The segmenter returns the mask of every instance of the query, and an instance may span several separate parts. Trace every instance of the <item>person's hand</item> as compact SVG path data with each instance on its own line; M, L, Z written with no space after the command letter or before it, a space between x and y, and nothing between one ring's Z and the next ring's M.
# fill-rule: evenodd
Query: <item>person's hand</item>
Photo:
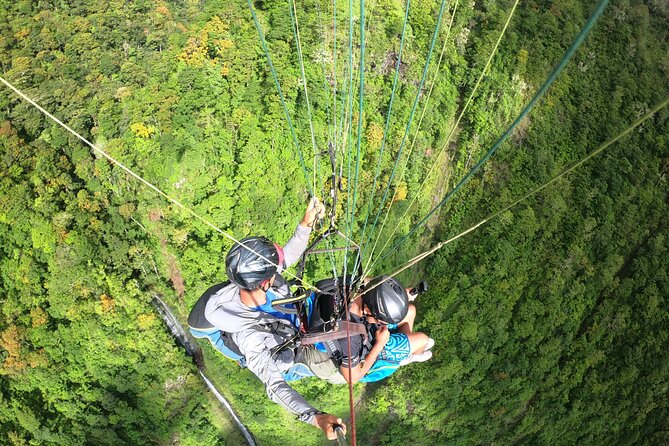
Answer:
M380 326L379 326L375 334L375 345L380 344L381 346L385 346L389 340L390 335L390 331L389 331L387 326L383 325L382 325Z
M320 428L325 434L329 440L337 440L337 435L334 429L339 426L343 429L344 434L346 434L346 425L342 421L342 419L330 414L319 414L314 416L314 424Z
M313 227L314 222L318 219L323 218L325 212L325 208L323 204L317 197L313 197L309 202L303 218L300 224L306 227Z

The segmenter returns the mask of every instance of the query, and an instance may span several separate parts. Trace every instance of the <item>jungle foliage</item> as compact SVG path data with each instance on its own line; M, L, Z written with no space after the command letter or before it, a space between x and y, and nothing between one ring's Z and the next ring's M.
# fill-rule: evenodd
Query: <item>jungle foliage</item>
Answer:
M393 0L366 1L365 83L362 116L358 110L359 45L348 46L349 2L298 1L296 7L309 99L305 95L288 0L258 0L254 3L300 147L298 152L246 1L0 1L0 72L7 79L83 136L236 238L259 233L281 242L289 239L312 190L323 198L330 189L328 143L333 142L344 177L336 214L339 227L359 242L365 230L383 243L400 239L458 182L509 126L566 50L595 7L595 2L533 0L520 3L488 71L450 141L446 137L468 99L512 7L511 0L447 2L424 85L420 84L441 2L412 1L388 132L384 135L406 3ZM440 251L400 277L408 284L424 277L431 290L418 299L418 327L436 339L434 359L404 368L383 383L356 386L358 444L598 444L664 444L669 442L669 112L665 109L603 153L544 191ZM0 434L6 444L241 444L243 439L198 378L197 369L173 341L149 302L159 292L183 320L204 289L225 279L223 256L232 243L102 158L3 86L0 104ZM669 94L669 8L663 0L612 1L586 41L545 97L483 169L429 223L375 266L373 273L387 273L435 243L455 235L545 181L622 130ZM322 435L269 402L256 377L202 344L209 372L261 444L323 444ZM294 386L319 409L348 418L348 391L313 379ZM310 258L306 278L311 281L332 274L329 256ZM354 42L360 41L358 4L352 12ZM406 129L418 93L410 131ZM378 209L379 224L369 229Z

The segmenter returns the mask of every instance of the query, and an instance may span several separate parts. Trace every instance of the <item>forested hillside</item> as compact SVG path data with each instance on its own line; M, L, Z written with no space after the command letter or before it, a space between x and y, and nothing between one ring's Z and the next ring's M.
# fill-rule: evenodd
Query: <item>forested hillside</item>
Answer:
M365 0L362 34L360 4L347 2L260 0L251 3L257 24L246 1L0 1L0 75L109 155L237 239L255 233L285 243L300 219L311 193L330 201L331 153L342 176L336 211L337 226L363 247L372 274L390 273L417 254L465 230L546 181L626 129L669 95L669 6L665 0L612 1L548 92L493 156L423 227L411 230L462 179L506 131L558 63L597 6L596 2L554 1L410 1L394 0ZM669 113L664 107L611 147L548 187L399 275L408 285L425 278L430 290L418 299L417 328L436 340L433 360L404 367L382 383L355 386L358 445L446 444L657 445L669 443ZM243 444L243 438L201 382L195 366L171 338L150 302L159 293L183 322L203 290L226 279L224 261L231 240L179 208L88 147L3 85L0 95L0 443L16 445L143 444ZM202 343L208 372L261 444L326 444L319 430L301 423L268 400L257 378ZM315 406L348 420L348 389L309 379L294 385ZM305 277L310 282L332 274L331 260L341 267L354 256L310 256ZM363 95L359 66L363 57Z

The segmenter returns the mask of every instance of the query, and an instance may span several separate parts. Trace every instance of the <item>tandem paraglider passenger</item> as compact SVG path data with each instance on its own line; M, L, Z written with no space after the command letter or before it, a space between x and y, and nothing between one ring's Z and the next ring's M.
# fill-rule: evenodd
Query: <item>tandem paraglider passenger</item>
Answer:
M363 324L366 328L366 335L355 334L350 337L350 348L346 339L340 339L337 343L337 351L333 358L346 382L374 382L379 381L393 374L399 367L415 362L423 362L432 358L431 349L434 345L434 340L424 333L412 331L417 310L411 302L422 290L421 286L410 290L406 289L393 277L382 275L367 282L349 306L349 321L355 324ZM424 281L421 285L425 287Z
M264 237L248 237L235 244L226 257L226 271L230 281L210 287L196 303L189 317L189 325L194 336L207 339L223 354L237 361L242 367L246 367L262 381L270 399L296 415L299 420L319 427L329 439L336 439L335 429L339 426L346 430L340 418L320 411L311 405L286 382L314 375L305 364L314 354L304 355L301 347L297 349L293 341L298 338L300 322L296 312L276 310L272 305L273 301L291 296L291 292L288 284L279 273L297 261L306 249L314 222L324 214L324 206L316 197L310 201L303 218L289 241L282 247Z

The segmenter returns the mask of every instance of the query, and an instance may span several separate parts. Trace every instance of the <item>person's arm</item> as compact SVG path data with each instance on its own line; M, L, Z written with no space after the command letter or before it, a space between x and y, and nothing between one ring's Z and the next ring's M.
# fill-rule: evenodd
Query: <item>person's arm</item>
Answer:
M251 329L232 334L233 339L246 359L248 369L260 379L265 386L268 397L274 402L280 405L294 414L302 421L320 428L329 439L336 439L335 426L343 423L336 416L321 412L312 406L296 391L286 383L271 354L264 342L274 335Z
M324 213L324 205L315 197L310 200L302 220L296 229L292 237L283 248L284 252L286 268L290 267L293 264L300 258L308 246L308 243L314 222Z
M324 217L325 212L325 208L322 202L318 198L314 196L309 202L303 218L299 225L306 227L313 228L314 223L319 219Z
M320 412L312 406L296 391L286 383L266 344L274 336L270 333L265 333L251 328L243 331L232 334L232 338L246 359L248 369L262 381L266 388L267 394L270 399L298 416L302 421L311 422L313 414Z
M348 365L340 365L340 371L346 381L354 384L367 374L377 359L378 356L385 346L389 339L390 333L386 326L380 326L376 332L374 344L372 348L364 359L364 361L351 366L350 372L350 378Z

